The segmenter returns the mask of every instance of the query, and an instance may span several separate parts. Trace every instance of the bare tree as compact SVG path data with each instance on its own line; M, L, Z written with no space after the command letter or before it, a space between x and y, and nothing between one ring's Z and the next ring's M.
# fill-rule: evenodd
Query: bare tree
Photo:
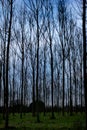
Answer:
M67 27L66 29L67 25L66 27L67 23L67 12L66 1L64 0L60 1L62 0L59 0L58 3L57 10L58 8L58 16L59 30L59 36L61 45L62 53L63 67L63 73L62 71L63 75L63 86L62 84L63 90L63 98L62 102L63 112L62 110L63 114L64 116L64 105L65 91L65 57L66 59L65 53L66 43L67 45L66 38L66 31Z
M5 92L6 104L6 113L5 124L5 128L8 128L8 76L10 75L8 75L9 61L9 55L10 47L11 33L12 22L12 18L13 14L12 16L13 12L13 0L9 1L8 2L10 10L9 14L10 13L9 25L8 32L8 38L7 47L7 51L6 64L6 88Z
M3 18L3 22L1 23L3 23L2 27L3 25L2 30L0 35L2 36L3 44L4 42L3 47L3 58L2 56L3 64L3 79L4 93L4 104L3 115L3 119L5 119L5 109L6 103L5 96L5 92L6 86L5 85L6 81L5 83L6 79L6 45L7 39L6 41L7 37L8 23L8 11L6 9L7 5L5 1L4 3L2 0L0 2L1 3L2 11Z
M23 18L20 24L21 24L21 28L22 32L21 31L22 35L22 42L21 46L22 58L22 64L21 68L22 66L21 70L22 74L21 73L22 78L21 89L21 113L20 117L22 118L22 112L23 100L24 96L23 98L24 86L24 30L25 16L25 12L24 10L22 17L23 15Z
M15 72L16 64L15 66L16 59L15 61L16 55L15 53L14 55L15 57L13 59L13 82L12 80L13 85L12 83L13 89L12 88L13 92L13 117L14 115L14 107L15 95Z
M74 42L74 34L75 26L74 19L73 21L71 10L70 13L70 17L69 21L68 25L69 23L68 28L70 29L67 29L68 33L66 34L68 34L67 39L68 45L67 43L68 47L68 54L69 68L69 72L70 82L69 80L70 84L69 87L70 85L70 114L72 117L72 114L73 110L72 112L73 108L72 110L73 104L73 96L72 98L73 94L72 96L73 91L72 78L72 54L73 56L72 52L73 54L72 50ZM75 49L75 48L74 47L74 49Z
M86 50L87 52L86 38L86 11L87 1L85 0L83 0L83 15L82 19L83 23L82 25L83 33L83 47L84 55L83 53L84 57L84 82L85 96L85 100L86 114L86 130L87 128L87 76L86 67L87 67L86 60L87 54Z
M21 6L22 9L18 11L20 11L18 18L19 30L20 28L19 32L17 29L14 29L15 36L18 41L17 45L18 45L21 56L19 57L21 60L21 68L20 75L21 81L20 79L21 93L21 101L20 114L20 118L22 118L22 114L24 102L24 97L25 99L24 94L24 72L25 68L24 68L25 54L25 41L26 37L25 32L26 18L25 8L24 4L22 5ZM18 32L19 36L18 38L17 34Z
M47 19L47 24L48 28L47 26L48 31L47 29L48 33L49 42L50 52L50 65L51 69L50 67L51 73L51 94L52 108L52 119L54 119L54 110L53 105L54 99L53 98L54 84L54 75L53 62L53 38L54 34L53 36L54 30L54 22L53 13L53 9L52 2L51 4L48 0L48 2L47 5L48 3L47 8L47 14L48 12ZM52 18L52 19L51 20L51 18ZM52 29L52 30L51 31L51 29Z
M33 42L34 42L35 42L33 37L33 41L32 40L32 35L34 37L33 34L33 28L34 30L33 25L33 16L31 19L31 15L28 16L29 26L29 32L30 32L29 36L29 40L30 44L29 42L30 50L29 48L30 53L30 57L32 69L32 99L33 103L32 110L32 115L35 116L35 108L36 110L35 101L35 71L36 67L35 69L36 65L36 47L35 46L37 45L34 46Z
M1 72L0 72L0 101L1 101ZM1 71L1 69L0 70ZM1 67L0 67L1 68Z
M34 19L34 24L36 24L36 46L37 44L36 51L36 66L37 64L36 68L36 72L37 70L36 75L36 100L37 104L36 102L37 117L37 122L40 122L39 115L38 100L38 95L39 81L39 53L40 39L41 32L43 23L40 23L40 21L41 17L40 17L42 14L42 10L43 0L37 0L39 1L35 0L36 1L32 0L33 1L29 0L24 2L26 3L26 4L31 14L32 14L34 18L33 21Z
M45 42L44 49L44 66L43 70L44 68L43 77L43 88L44 100L44 115L45 117L46 108L45 110L46 100L46 47L47 49L46 44Z

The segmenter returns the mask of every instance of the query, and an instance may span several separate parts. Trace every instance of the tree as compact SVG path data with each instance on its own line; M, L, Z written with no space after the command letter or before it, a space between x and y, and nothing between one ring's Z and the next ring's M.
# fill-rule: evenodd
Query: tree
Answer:
M80 39L79 43L80 43L78 47L79 47L79 51L80 59L79 58L80 64L80 97L81 103L80 101L81 107L81 114L83 110L82 106L83 108L83 100L82 102L83 96L82 97L83 93L83 87L84 89L83 84L83 47L82 42L83 44L82 40L83 42L82 37L82 31L81 33L79 32L80 35L79 38L80 36L79 41ZM81 30L80 29L80 31L81 31Z
M14 107L15 95L15 67L16 69L15 63L16 59L15 61L16 55L17 54L14 54L13 61L13 82L12 80L13 85L12 83L13 89L12 88L13 92L13 117L14 115ZM11 90L10 89L10 91L11 91Z
M24 48L25 38L24 38L25 36L24 32L25 34L24 28L25 30L25 19L26 21L25 16L25 9L23 6L22 15L22 19L19 19L20 24L21 28L21 51L22 57L21 70L21 77L22 75L21 80L22 78L21 87L21 111L20 118L22 118L22 110L24 97Z
M37 115L37 122L40 122L39 115L38 102L38 84L39 78L38 80L39 76L39 36L40 38L39 29L39 19L37 18L39 18L38 14L39 16L38 3L36 0L36 7L37 5L36 10L36 18L37 32L37 52L36 50L37 54L36 52L37 58L37 68L35 69L37 69L36 82L36 97L37 105L36 103Z
M51 94L52 108L52 117L50 118L54 119L54 113L53 102L54 102L53 98L54 84L54 75L53 62L53 37L54 35L53 34L54 30L53 32L54 28L54 24L53 11L52 2L51 4L48 0L47 11L48 15L47 16L47 24L48 28L47 26L48 31L47 29L48 33L49 42L50 52L50 63L51 77ZM51 31L51 29L52 29L52 30Z
M47 47L45 42L44 49L44 53L43 51L44 55L44 66L43 70L44 68L43 77L43 91L44 97L43 95L44 99L44 115L45 117L45 113L46 109L45 111L46 99L46 59L47 61L46 56L46 49Z
M9 14L10 13L9 25L8 32L8 38L7 47L7 51L6 64L6 91L5 89L6 93L5 91L6 105L6 113L5 124L5 128L8 128L8 75L9 77L8 72L9 68L8 70L9 66L9 55L10 47L11 33L12 22L13 12L13 0L9 0L11 1L7 1L9 5L10 10Z
M84 82L85 96L85 100L86 114L86 130L87 128L87 77L86 66L87 68L86 59L87 55L86 52L87 48L86 50L87 47L86 42L86 8L87 2L86 4L87 1L85 0L83 0L83 14L82 21L83 25L82 23L83 35L83 47L84 55L83 53L84 57L83 55L84 59L83 57L84 63Z
M54 54L54 88L55 86L54 90L55 94L54 92L54 99L57 104L58 110L59 113L60 101L60 94L61 96L60 91L60 79L61 75L60 77L61 73L60 75L61 69L60 70L61 66L61 60L62 62L61 57L60 52L61 54L60 45L59 44L55 42L53 54Z
M59 37L62 51L62 55L63 67L63 72L62 70L63 76L63 81L62 88L63 92L62 96L63 94L62 104L63 110L62 108L63 111L62 112L64 116L64 105L65 91L65 61L66 55L65 51L67 42L66 39L66 35L67 25L66 27L67 23L67 12L66 1L64 0L60 1L62 0L59 0L57 4L58 13L58 17L59 29Z
M74 42L74 33L73 33L75 28L74 19L73 21L71 10L70 13L70 17L69 21L68 25L69 23L68 28L70 28L66 30L68 31L67 34L68 34L67 39L68 45L67 43L68 49L68 54L69 68L69 72L70 82L69 80L70 84L69 87L70 85L70 114L72 117L72 111L73 113L72 109L73 105L73 100L72 102L73 96L72 98L73 94L72 96L73 91L72 78L72 57L73 53L72 50ZM74 49L75 49L75 48L74 47Z
M40 122L39 116L38 101L38 95L39 81L39 58L40 60L39 56L40 58L39 53L40 39L42 27L43 26L43 22L41 23L40 21L42 17L42 10L43 0L31 0L33 1L29 0L25 0L25 2L29 10L29 11L32 15L34 19L33 18L35 26L36 40L35 45L36 43L36 98L37 102L36 106L37 114L37 122Z
M0 3L1 3L2 11L2 15L3 19L2 24L3 22L2 26L1 35L0 33L1 37L1 38L4 44L3 45L3 50L2 48L3 52L2 56L3 54L2 60L3 58L3 80L4 94L4 104L3 115L3 119L5 119L5 109L6 103L5 94L6 90L5 92L6 86L6 81L5 83L6 79L6 45L7 39L6 41L7 37L8 23L8 12L6 8L7 6L6 2L4 2L1 0Z
M33 100L33 104L32 104L32 115L35 116L35 108L36 106L35 106L35 67L36 67L36 50L35 49L37 48L35 47L36 45L34 46L33 42L36 42L34 41L34 37L32 42L32 36L35 37L33 36L33 30L34 28L33 28L33 17L31 16L31 14L28 16L28 21L29 21L29 32L31 33L29 34L29 41L30 43L29 43L29 46L30 46L29 52L30 51L31 68L32 67L32 100ZM32 17L32 18L31 17Z
M16 21L15 23L17 27L14 27L14 35L17 48L18 46L19 51L18 54L16 49L16 51L18 58L19 56L20 62L19 63L21 64L20 75L20 80L19 78L20 82L20 88L21 92L20 90L21 95L20 100L21 100L20 113L20 118L22 118L23 106L25 103L25 79L26 81L25 76L25 57L26 59L25 50L25 43L27 35L25 35L26 33L25 27L26 23L26 13L25 6L24 4L21 5L21 9L19 9L19 14L16 16L18 19L17 23Z
M2 61L0 59L0 102L1 100L1 82L2 70Z
M70 54L71 52L69 47L69 65L70 77L70 115L72 115L72 90L71 77L71 59Z

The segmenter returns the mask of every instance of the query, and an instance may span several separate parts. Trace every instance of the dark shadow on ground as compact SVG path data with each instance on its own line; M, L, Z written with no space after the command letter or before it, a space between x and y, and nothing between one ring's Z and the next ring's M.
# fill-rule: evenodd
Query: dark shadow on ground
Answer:
M52 128L43 128L45 129L41 128L34 128L36 129L28 128L24 127L20 128L9 127L8 129L2 128L0 128L0 130L87 130L84 128L78 128L80 127L74 128L60 128L58 129L54 128L50 129Z

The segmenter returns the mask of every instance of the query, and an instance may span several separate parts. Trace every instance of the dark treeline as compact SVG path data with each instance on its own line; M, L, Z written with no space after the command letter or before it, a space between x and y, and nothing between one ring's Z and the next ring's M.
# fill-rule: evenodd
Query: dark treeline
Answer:
M83 42L87 43L83 37L85 35L84 28L86 29L86 24L85 12L83 6L87 7L86 6L86 1L84 6L83 1L74 2L74 4L67 0L23 0L17 1L19 0L0 0L0 107L0 111L3 111L3 117L5 120L5 127L8 127L9 112L13 112L13 116L16 112L15 105L19 108L20 118L22 118L22 114L27 111L27 112L31 111L30 106L32 102L32 115L37 117L37 122L41 121L40 120L39 114L39 103L41 100L43 104L43 108L42 110L45 116L47 111L52 111L51 118L55 118L54 112L60 110L62 111L63 117L65 112L65 111L69 112L72 117L73 112L78 112L78 111L82 112L84 111L86 95L86 86L84 87L84 74L85 70L83 68L85 67L83 61L83 48L84 50ZM74 5L77 3L75 7L77 11L83 15L80 17L80 21L79 23L74 14L77 13L73 11L72 3ZM82 20L85 25L82 26ZM78 5L81 9L79 11Z

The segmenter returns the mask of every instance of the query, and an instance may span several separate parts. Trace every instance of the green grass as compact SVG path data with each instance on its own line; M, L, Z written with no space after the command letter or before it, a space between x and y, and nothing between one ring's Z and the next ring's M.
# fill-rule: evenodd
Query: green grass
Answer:
M76 127L83 128L83 130L84 130L85 124L85 116L84 112L83 114L77 113L76 115L74 112L73 116L69 116L68 114L65 114L64 118L60 113L58 114L59 113L55 113L55 119L51 119L50 116L51 118L51 113L47 113L46 116L43 116L43 113L40 114L40 123L37 123L36 118L37 117L32 117L32 114L30 113L28 113L22 116L24 117L21 120L20 118L20 114L15 114L15 115L14 117L11 113L9 116L9 126L16 127L17 129L19 128L26 129L24 128L31 130L40 130L38 129L42 130L40 129L45 130L49 130L47 129L52 130L62 129L66 130L71 128L75 128L74 130L78 128ZM3 119L1 117L0 120L0 128L4 128L4 123L5 123Z

